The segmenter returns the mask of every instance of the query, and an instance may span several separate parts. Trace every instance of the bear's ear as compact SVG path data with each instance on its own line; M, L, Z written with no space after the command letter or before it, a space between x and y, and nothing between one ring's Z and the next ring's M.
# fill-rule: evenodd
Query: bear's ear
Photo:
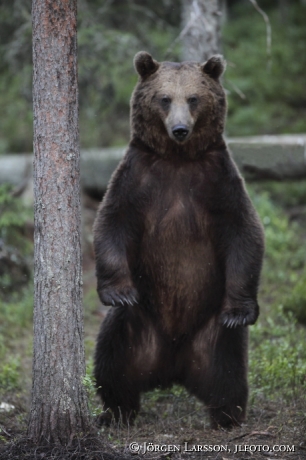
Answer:
M217 80L223 73L225 70L226 66L226 62L223 57L222 55L214 55L207 61L201 66L203 72L207 74L212 78Z
M157 61L155 61L149 53L142 51L140 51L135 55L134 60L134 66L138 74L143 78L145 78L152 74L156 72L160 65Z

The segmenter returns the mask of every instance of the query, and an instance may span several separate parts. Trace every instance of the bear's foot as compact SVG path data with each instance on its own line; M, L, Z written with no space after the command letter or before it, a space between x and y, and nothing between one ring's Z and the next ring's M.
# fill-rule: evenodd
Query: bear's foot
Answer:
M233 409L231 409L224 407L219 408L210 410L210 414L211 428L214 429L219 429L221 428L230 429L234 427L241 426L242 423L245 422L245 411L239 406L237 406Z
M136 415L135 413L123 414L118 415L120 416L116 416L112 411L108 410L104 412L103 412L97 417L96 422L99 427L104 426L110 427L112 424L119 425L131 426L135 423L134 422Z
M109 427L114 420L115 420L113 415L110 411L106 411L102 413L96 418L96 423L99 427L104 426L105 426Z

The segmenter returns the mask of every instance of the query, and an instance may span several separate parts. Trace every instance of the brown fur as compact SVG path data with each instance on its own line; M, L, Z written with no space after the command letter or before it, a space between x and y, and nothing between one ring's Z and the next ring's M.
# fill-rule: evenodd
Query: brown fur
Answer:
M98 213L94 228L94 241L99 295L102 303L113 306L102 325L95 354L95 373L98 389L106 408L111 410L117 419L132 420L139 409L139 394L157 386L165 387L177 383L182 384L208 406L213 427L239 424L245 417L247 398L247 325L255 323L258 315L257 292L264 246L262 228L245 190L243 182L227 150L222 136L226 110L225 96L219 78L225 68L221 56L212 57L207 63L157 63L145 52L135 56L135 66L140 76L131 101L131 125L132 137L128 151L112 178ZM188 135L182 140L177 140L173 132L176 125L187 127Z

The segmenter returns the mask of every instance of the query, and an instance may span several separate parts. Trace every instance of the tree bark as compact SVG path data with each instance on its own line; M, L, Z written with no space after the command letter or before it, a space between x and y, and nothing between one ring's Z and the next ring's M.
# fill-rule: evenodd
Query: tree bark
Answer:
M85 361L83 340L82 284L80 221L80 194L78 110L77 71L77 0L33 0L33 63L34 143L34 283L34 352L32 398L28 433L31 439L39 443L48 442L69 444L73 437L88 431L90 425L86 392L82 382L85 372Z
M184 60L204 62L205 61L214 54L220 53L221 41L220 29L221 25L221 9L220 0L183 0L183 30L181 34L183 39L183 56Z

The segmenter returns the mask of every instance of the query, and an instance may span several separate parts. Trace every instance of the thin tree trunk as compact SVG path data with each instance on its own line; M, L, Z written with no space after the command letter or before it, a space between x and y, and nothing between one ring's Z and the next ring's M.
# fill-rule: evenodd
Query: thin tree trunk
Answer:
M74 437L89 430L89 418L86 392L82 383L85 372L85 362L83 342L82 283L80 223L79 148L77 70L77 0L33 0L33 45L34 157L35 260L34 275L35 292L34 305L34 351L32 400L28 434L36 442L51 442L68 444Z
M279 0L279 9L281 22L284 24L287 24L288 22L288 15L289 5L287 0Z
M183 0L183 30L182 34L183 40L183 56L184 60L204 62L211 56L220 52L220 38L221 16L222 16L221 9L220 0Z

